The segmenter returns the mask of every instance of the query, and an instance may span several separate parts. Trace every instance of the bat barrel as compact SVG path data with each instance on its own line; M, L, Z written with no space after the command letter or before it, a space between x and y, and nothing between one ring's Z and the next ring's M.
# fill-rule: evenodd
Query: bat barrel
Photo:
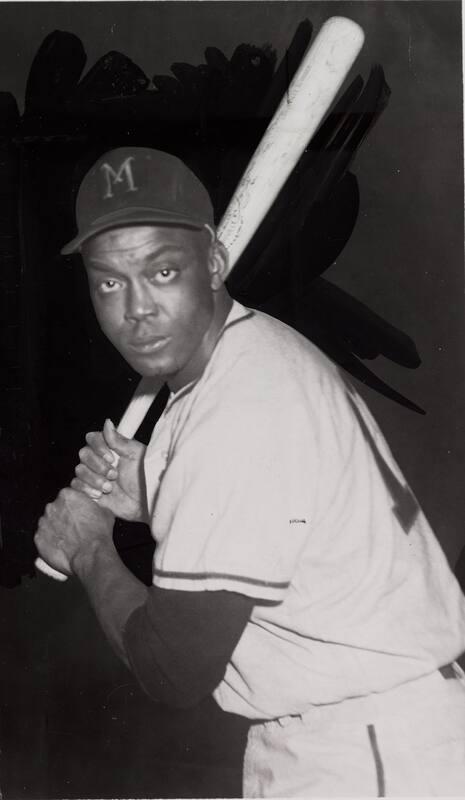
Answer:
M315 40L304 55L302 62L253 156L222 219L218 229L218 235L228 250L231 269L253 236L329 109L363 45L364 33L359 25L345 17L332 17L323 25Z

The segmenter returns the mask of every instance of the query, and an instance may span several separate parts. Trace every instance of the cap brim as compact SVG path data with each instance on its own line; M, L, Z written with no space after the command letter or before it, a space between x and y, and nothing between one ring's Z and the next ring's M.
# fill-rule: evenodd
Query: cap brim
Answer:
M95 236L108 230L116 228L147 224L162 225L171 225L196 229L201 229L205 227L211 228L213 224L206 220L197 220L181 214L176 214L162 210L142 208L135 208L131 209L125 208L120 211L101 217L80 233L64 246L61 250L61 255L67 255L79 252L84 243Z

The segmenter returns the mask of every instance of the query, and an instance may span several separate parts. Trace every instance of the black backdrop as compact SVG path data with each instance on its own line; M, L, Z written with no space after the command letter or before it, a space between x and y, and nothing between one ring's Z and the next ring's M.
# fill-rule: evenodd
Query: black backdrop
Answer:
M211 702L190 713L157 709L142 694L103 641L80 590L71 582L63 588L41 577L27 578L32 561L31 524L44 502L69 480L84 430L98 426L108 413L118 417L130 394L135 379L102 338L92 318L80 265L57 255L72 228L69 186L76 181L70 146L80 153L80 143L33 141L42 118L31 109L28 142L21 142L21 161L3 160L12 173L3 185L3 233L9 237L2 278L19 275L20 299L11 280L2 300L9 321L7 346L19 342L23 362L7 362L9 391L2 436L4 544L9 570L1 592L1 732L3 756L0 784L6 797L228 796L240 793L240 759L246 725L219 713ZM46 35L57 29L80 37L88 58L86 69L111 49L129 56L148 76L168 74L172 62L203 63L205 47L216 46L230 58L236 46L244 42L277 48L278 62L300 22L307 17L317 30L330 15L345 14L362 24L368 41L356 66L365 79L374 61L382 65L393 96L351 167L359 183L360 209L353 234L326 277L413 337L424 363L416 372L403 370L388 360L378 358L371 368L428 412L421 417L360 385L453 564L463 544L464 373L463 368L463 186L460 4L456 2L373 2L69 3L3 3L0 8L2 52L2 91L13 93L22 114L27 79L33 57ZM127 558L143 574L147 569L149 548L143 531L118 532ZM18 203L22 210L21 227L14 228ZM5 186L17 186L20 193L7 196ZM17 371L27 362L27 376ZM17 585L15 570L24 576ZM20 422L33 420L27 430Z

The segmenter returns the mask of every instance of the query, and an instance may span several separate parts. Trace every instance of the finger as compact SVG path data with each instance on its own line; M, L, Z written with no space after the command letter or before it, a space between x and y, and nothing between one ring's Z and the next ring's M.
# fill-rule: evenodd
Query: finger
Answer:
M40 520L39 521L34 537L34 541L37 545L36 539L43 541L46 537L50 530L46 523Z
M100 432L89 432L85 438L87 443L95 453L104 459L109 464L113 464L115 459L111 450L106 443L103 434Z
M96 489L89 486L78 478L74 478L71 482L71 487L77 491L82 493L86 495L90 498L94 500L99 500L102 496L102 491Z
M41 519L45 525L46 524L50 522L54 515L56 510L55 507L54 502L48 502L45 507L43 517L42 515Z
M76 477L90 488L105 493L112 492L113 482L106 477L107 476L98 475L83 464L78 464L75 470Z
M37 542L42 544L55 535L55 532L53 528L44 517L41 517L38 522L36 531L34 537L34 541L37 547Z
M39 520L37 524L37 530L35 536L39 536L41 534L45 533L49 528L49 527L46 520L44 516L42 516Z
M69 517L73 518L75 514L80 514L85 506L88 506L88 509L94 512L95 508L95 504L81 492L70 486L67 486L60 491L56 502L59 510L61 510L59 522L62 524L62 514L66 514L66 518Z
M131 460L135 457L134 448L134 441L124 436L117 431L112 421L107 419L104 425L103 432L104 440L110 449L120 456L124 456Z
M116 471L104 456L96 453L91 447L88 446L83 448L79 451L80 462L97 474L106 475L111 472L113 476L109 479L114 479L118 476Z

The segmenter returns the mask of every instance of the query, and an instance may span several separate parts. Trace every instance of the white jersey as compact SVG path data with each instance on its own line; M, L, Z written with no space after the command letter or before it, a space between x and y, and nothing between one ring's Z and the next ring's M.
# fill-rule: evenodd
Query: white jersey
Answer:
M457 658L465 649L465 600L441 549L366 406L333 365L312 343L279 321L235 303L202 377L172 396L146 450L145 473L152 529L156 542L153 584L169 589L238 592L256 599L256 605L214 696L223 709L257 720L304 713L315 706L386 690L427 674Z

